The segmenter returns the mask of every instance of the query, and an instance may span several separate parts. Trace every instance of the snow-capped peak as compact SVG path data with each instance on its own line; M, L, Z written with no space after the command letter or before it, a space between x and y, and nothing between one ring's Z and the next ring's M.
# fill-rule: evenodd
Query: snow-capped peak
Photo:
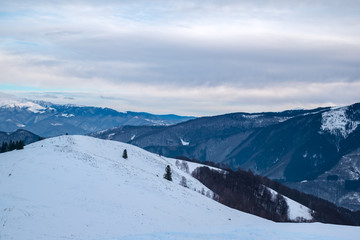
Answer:
M10 108L25 108L29 111L36 113L43 113L46 109L46 108L38 104L31 101L25 100L26 99L21 100L9 99L1 99L0 97L0 105L1 107Z

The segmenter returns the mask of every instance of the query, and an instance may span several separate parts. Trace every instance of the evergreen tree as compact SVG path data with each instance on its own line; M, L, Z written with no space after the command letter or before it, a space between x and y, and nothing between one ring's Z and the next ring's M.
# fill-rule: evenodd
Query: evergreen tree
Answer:
M17 141L16 144L16 149L19 150L24 148L24 143L21 139L20 141Z
M165 171L164 178L168 180L168 181L172 181L172 174L171 169L169 165L167 165L167 168L166 166Z
M128 158L127 151L128 150L124 149L122 157L125 159L127 159Z
M7 151L7 142L3 142L2 145L0 152L3 153Z
M15 141L10 141L10 143L4 142L2 144L0 149L0 153L3 153L8 151L12 151L16 149L17 150L23 149L25 144L24 143L21 139L20 141L13 142Z
M11 151L16 149L16 145L15 142L12 141L11 140L8 148L8 151Z

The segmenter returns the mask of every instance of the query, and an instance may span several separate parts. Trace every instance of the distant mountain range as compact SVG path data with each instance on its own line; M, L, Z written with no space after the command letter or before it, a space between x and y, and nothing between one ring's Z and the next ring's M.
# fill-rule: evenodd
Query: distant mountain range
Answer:
M133 144L155 153L171 157L180 156L223 164L233 168L249 169L255 173L281 181L290 186L326 199L345 207L355 210L360 210L360 127L360 103L349 106L334 108L329 107L310 110L295 110L273 113L259 113L255 114L243 113L236 113L217 116L200 118L170 126L125 126L91 134L96 137L121 141Z
M46 102L36 101L9 101L0 105L0 141L7 141L26 140L25 144L35 141L39 138L66 134L88 134L95 137L125 142L138 146L155 153L170 157L184 156L193 159L212 162L235 169L239 167L276 180L304 192L326 199L339 205L354 210L360 210L360 127L360 103L338 108L327 107L310 110L290 110L282 112L252 113L234 113L211 117L205 117L197 118L172 115L154 115L147 113L140 113L130 112L122 113L108 108L86 107L70 105L58 105ZM28 130L36 134L29 133L23 130Z
M21 129L11 133L4 132L0 132L0 144L4 143L2 142L10 143L11 141L15 142L20 140L24 142L25 145L35 142L41 139L41 137L28 131Z
M71 134L86 134L92 132L124 125L161 125L165 126L192 119L194 117L185 117L174 115L156 115L140 112L121 112L108 108L91 107L71 105L58 105L42 101L20 100L3 100L0 103L0 131L8 132L12 132L18 129L23 129L28 130L38 135L45 137L61 135L66 133Z

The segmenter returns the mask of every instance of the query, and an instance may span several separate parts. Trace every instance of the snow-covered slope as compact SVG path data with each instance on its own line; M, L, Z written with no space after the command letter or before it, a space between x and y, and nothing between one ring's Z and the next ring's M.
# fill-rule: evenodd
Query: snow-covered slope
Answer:
M293 221L297 222L304 221L309 221L313 220L313 217L311 216L312 210L305 206L287 197L282 195L285 199L286 202L288 206L288 218ZM275 197L278 193L278 192L270 188L266 188L271 192L273 197L275 198Z
M339 108L333 108L330 110L326 112L322 113L322 121L321 130L325 132L329 132L334 135L340 135L344 138L347 138L349 134L353 132L357 127L360 123L359 121L352 121L347 117L346 112L348 109L348 107L341 107Z
M193 189L207 188L190 176L177 168L173 162L130 145L82 136L61 136L29 145L23 150L0 154L0 240L55 239L164 239L356 239L360 233L360 228L320 224L278 224L228 208L201 194ZM168 164L173 170L173 183L162 178ZM189 189L179 185L182 176L186 177ZM121 158L124 148L128 153L128 159Z
M214 170L216 170L220 172L225 172L224 170L214 167L198 163L183 160L171 158L166 158L167 160L171 162L177 166L177 168L188 173L192 174L194 170L200 167L204 167L204 166Z
M29 101L25 99L10 99L0 98L0 107L3 108L23 108L31 112L36 113L44 113L44 112L46 108L38 104L31 101Z

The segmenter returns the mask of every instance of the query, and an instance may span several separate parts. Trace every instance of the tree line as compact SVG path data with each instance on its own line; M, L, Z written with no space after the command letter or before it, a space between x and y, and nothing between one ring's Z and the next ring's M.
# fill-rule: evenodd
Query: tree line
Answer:
M23 149L25 145L23 141L21 140L19 141L10 141L9 143L7 142L3 142L0 150L0 153L2 153L10 151Z

